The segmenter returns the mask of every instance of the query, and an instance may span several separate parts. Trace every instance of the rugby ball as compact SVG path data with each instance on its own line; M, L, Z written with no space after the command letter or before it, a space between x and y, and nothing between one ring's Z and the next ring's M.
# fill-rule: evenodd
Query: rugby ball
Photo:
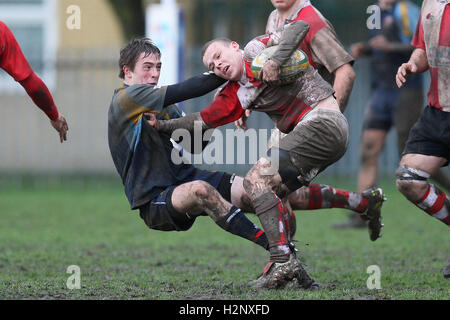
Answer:
M297 49L292 55L287 62L280 67L280 79L281 85L289 84L295 81L308 69L309 65L309 60L307 55L301 50ZM276 50L277 50L278 46L270 46L272 47L265 48L260 54L256 56L251 65L251 72L253 76L258 80L260 75L261 70L266 62L272 57Z

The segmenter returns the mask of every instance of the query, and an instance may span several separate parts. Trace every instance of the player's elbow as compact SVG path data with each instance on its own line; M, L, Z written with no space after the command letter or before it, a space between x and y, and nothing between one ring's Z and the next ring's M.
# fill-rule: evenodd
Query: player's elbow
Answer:
M348 77L350 82L353 83L354 83L354 82L356 78L356 73L353 68L349 64L348 66Z
M26 79L19 81L19 82L29 95L32 96L41 90L43 83L41 79L33 72L33 73L29 75Z
M351 84L353 84L356 78L356 74L352 66L348 63L347 63L336 69L335 74L336 78L343 79L347 79L347 81Z

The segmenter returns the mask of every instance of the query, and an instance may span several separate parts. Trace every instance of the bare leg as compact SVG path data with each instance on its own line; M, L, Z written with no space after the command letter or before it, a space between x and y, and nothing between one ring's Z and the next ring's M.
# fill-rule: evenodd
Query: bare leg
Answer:
M172 204L175 210L181 214L186 214L191 218L199 216L204 212L213 219L215 223L228 232L249 240L268 250L268 242L264 232L249 220L245 216L238 207L234 206L226 201L214 187L203 181L195 181L178 186L174 190L172 196Z
M174 189L172 196L172 203L175 209L176 210L181 213L187 213L189 216L194 217L198 216L203 212L207 213L215 222L225 217L229 212L232 207L232 205L222 198L219 192L209 184L203 181L195 181L181 185Z
M365 190L373 187L376 185L378 177L378 158L384 145L388 133L384 130L378 130L370 129L368 130L364 130L362 139L361 148L361 165L358 176L358 191L361 192Z
M435 172L446 163L446 159L438 157L415 154L406 154L401 160L399 169L397 172L397 179L396 183L398 189L408 200L433 217L441 221L447 225L450 225L450 200L446 194L433 185L428 182L429 176Z

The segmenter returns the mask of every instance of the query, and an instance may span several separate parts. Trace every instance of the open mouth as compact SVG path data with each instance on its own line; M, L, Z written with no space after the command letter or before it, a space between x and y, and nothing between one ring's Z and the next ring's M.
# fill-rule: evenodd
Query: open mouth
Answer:
M224 73L227 74L229 69L230 69L230 66L228 66L224 68Z

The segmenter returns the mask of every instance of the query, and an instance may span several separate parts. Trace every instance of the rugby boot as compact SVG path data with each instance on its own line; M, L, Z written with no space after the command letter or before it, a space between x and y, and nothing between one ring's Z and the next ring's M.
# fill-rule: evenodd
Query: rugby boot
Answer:
M384 226L381 222L382 219L381 214L381 210L383 202L387 200L381 188L372 188L362 192L362 196L368 200L368 208L365 212L361 214L361 218L368 221L368 228L370 239L374 241L381 237L381 228Z
M291 281L295 278L298 272L298 265L297 260L294 254L291 254L289 260L284 263L272 262L267 263L264 269L262 274L255 280L250 281L249 284L253 289L282 289Z
M298 268L295 276L297 283L298 287L302 289L319 290L320 288L320 284L315 281L307 272L303 267L303 263L299 260L297 259Z
M314 280L307 272L303 267L305 264L300 261L297 256L298 249L295 248L294 242L290 242L289 246L295 257L295 260L292 261L298 265L296 267L297 271L295 277L289 284L289 287L304 289L319 290L321 285Z

